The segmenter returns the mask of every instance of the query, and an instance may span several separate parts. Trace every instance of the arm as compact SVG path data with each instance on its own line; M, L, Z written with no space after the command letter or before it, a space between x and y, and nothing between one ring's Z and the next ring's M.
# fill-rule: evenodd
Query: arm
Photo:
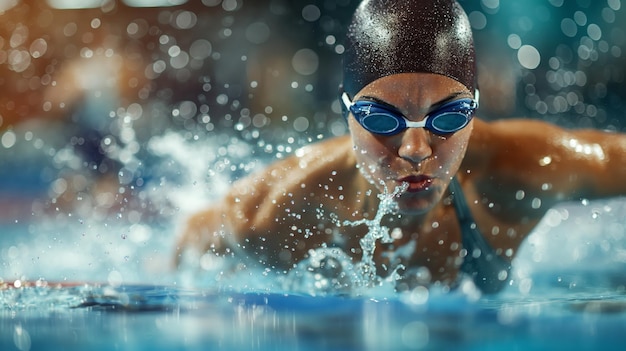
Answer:
M271 165L266 169L236 182L222 201L209 208L194 215L190 218L177 246L177 261L183 251L190 248L203 252L211 250L217 254L226 254L231 250L244 251L266 264L281 266L290 266L294 261L306 255L309 249L329 240L324 230L323 219L319 219L315 209L321 208L328 213L333 212L346 219L346 211L350 211L350 206L343 206L339 201L339 194L351 194L352 180L357 174L351 150L351 144L349 138L337 138L307 147L295 155Z

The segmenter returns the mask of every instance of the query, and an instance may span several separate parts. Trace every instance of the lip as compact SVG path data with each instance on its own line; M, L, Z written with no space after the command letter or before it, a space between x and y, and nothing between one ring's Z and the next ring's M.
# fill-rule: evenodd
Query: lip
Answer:
M404 183L408 183L408 187L406 190L406 192L414 193L428 190L431 185L434 179L425 175L412 175L408 176L398 179L397 183L398 182L401 186Z

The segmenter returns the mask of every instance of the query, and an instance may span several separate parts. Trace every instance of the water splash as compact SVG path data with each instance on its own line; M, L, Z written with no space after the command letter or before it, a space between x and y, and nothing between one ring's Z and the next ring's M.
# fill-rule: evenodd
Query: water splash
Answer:
M286 291L295 291L315 296L322 295L353 295L356 287L359 283L360 279L350 257L342 250L338 248L330 248L325 245L323 247L310 250L308 254L308 258L298 263L288 274L284 280L283 287Z
M408 184L404 183L400 186L396 187L393 192L389 192L385 184L383 182L384 192L377 195L380 201L378 210L373 219L363 219L355 221L346 220L342 222L342 226L349 226L353 227L363 225L368 226L368 232L360 241L360 245L363 253L361 261L355 266L360 277L361 284L366 287L371 287L380 284L380 279L376 272L376 266L374 260L374 254L377 241L384 243L392 243L394 240L390 234L389 228L381 224L383 217L389 214L397 213L398 209L395 199L399 194L403 192L408 188ZM391 275L393 281L397 276L396 271L405 267L397 266Z
M307 258L296 265L289 273L285 281L285 289L289 291L297 291L313 295L350 295L354 296L388 294L395 290L395 283L400 277L397 271L405 268L401 264L393 268L392 272L385 278L381 278L377 273L374 257L377 242L390 243L394 241L387 226L381 225L383 218L387 215L397 213L397 205L395 198L407 188L408 184L397 187L391 193L383 183L384 192L377 195L380 201L376 215L371 219L362 219L354 221L333 219L337 227L354 227L365 225L368 229L367 233L359 242L362 253L361 260L355 263L341 248L324 246L320 248L310 250Z

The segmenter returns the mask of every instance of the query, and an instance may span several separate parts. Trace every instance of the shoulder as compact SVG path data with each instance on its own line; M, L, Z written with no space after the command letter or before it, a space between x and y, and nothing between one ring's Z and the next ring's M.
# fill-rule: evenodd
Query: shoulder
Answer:
M570 169L569 152L563 145L570 135L568 131L557 126L542 121L521 119L509 119L500 121L490 122L476 120L466 155L460 171L475 188L478 201L500 206L503 215L515 213L525 216L541 216L547 208L559 201L567 199L564 195L571 193L572 189L561 180L568 176ZM536 207L539 199L542 204L541 208ZM526 194L521 201L520 194Z
M617 178L614 172L606 172L609 162L621 163L623 150L615 145L626 145L626 140L622 134L615 133L611 134L596 130L570 130L542 121L527 119L510 119L493 122L476 121L460 173L474 185L482 200L494 204L499 203L505 211L525 215L540 216L549 208L557 203L582 198L591 198L621 194L626 191L624 186L620 186L621 182L610 183L611 179Z
M483 171L491 173L499 171L517 171L526 166L527 170L541 166L540 162L542 158L551 155L562 155L570 151L563 147L572 137L571 132L558 126L543 121L527 119L510 119L487 122L476 118L464 162L465 166L479 172ZM493 177L495 173L488 176Z
M527 119L508 119L492 121L488 122L480 119L475 119L474 127L470 141L470 147L495 150L499 150L493 146L504 146L511 147L531 141L537 142L540 144L546 144L551 143L561 137L569 135L569 131L553 124L539 120Z
M264 169L238 181L231 188L223 203L230 213L227 217L253 219L262 222L271 217L277 217L276 212L286 208L294 209L301 205L308 205L311 201L320 202L324 199L311 199L320 195L320 188L326 189L330 186L336 187L349 182L357 172L350 137L338 137L315 143L297 150L287 158L274 162Z
M262 177L266 183L278 182L283 185L296 182L305 182L311 178L324 177L331 173L345 172L347 170L353 169L355 165L355 160L352 148L351 139L346 136L326 140L303 147L295 151L293 155L272 164L258 174L252 177Z

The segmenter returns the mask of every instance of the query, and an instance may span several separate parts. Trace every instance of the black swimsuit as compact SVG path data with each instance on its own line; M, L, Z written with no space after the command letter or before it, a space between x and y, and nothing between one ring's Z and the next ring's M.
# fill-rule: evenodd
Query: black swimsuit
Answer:
M494 293L499 291L509 282L510 278L511 265L510 262L498 255L485 239L478 229L470 211L460 185L457 179L453 178L449 187L454 199L453 202L461 228L462 244L467 253L461 266L461 271L472 277L475 284L483 293Z

